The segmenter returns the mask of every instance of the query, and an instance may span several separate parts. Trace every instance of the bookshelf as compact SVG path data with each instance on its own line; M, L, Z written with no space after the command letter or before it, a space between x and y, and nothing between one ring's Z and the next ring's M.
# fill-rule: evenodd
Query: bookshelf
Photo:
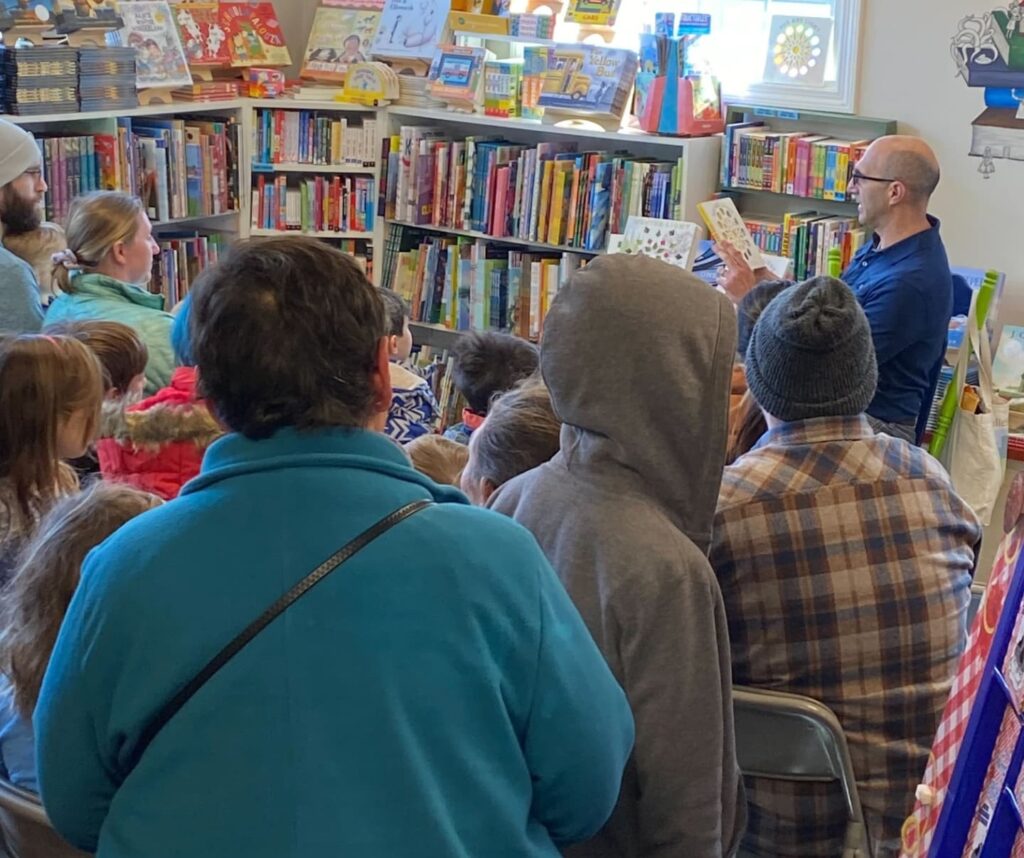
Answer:
M897 123L891 120L815 111L788 110L741 104L728 106L717 192L732 197L761 250L793 259L795 276L799 279L823 272L828 248L837 246L841 248L844 267L867 237L857 218L857 202L849 192L849 181L854 165L870 141L878 137L896 133Z

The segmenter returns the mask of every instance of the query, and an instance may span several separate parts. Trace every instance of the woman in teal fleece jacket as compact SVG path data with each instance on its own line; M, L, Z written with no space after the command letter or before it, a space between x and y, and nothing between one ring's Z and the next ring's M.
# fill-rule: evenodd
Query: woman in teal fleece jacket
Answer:
M35 714L41 796L54 826L72 843L103 858L205 858L310 858L329 855L389 858L492 856L557 858L560 846L589 837L601 827L615 805L634 733L627 701L561 584L528 531L496 514L473 508L457 490L440 486L413 470L401 449L382 434L391 390L381 301L351 258L313 239L285 238L238 245L221 264L203 275L193 292L193 347L205 393L230 434L209 447L201 472L174 501L132 522L90 555L54 651ZM132 767L141 734L152 717L209 659L309 571L383 516L421 498L434 503L384 534L302 597L240 652L170 720Z
M170 339L173 316L164 310L164 298L143 288L151 276L153 258L160 250L152 237L151 225L140 200L122 192L102 191L76 198L71 207L66 231L69 248L59 257L58 281L64 294L59 295L46 311L43 328L74 321L115 321L128 325L137 331L147 346L149 356L145 372L147 395L169 384L175 365Z

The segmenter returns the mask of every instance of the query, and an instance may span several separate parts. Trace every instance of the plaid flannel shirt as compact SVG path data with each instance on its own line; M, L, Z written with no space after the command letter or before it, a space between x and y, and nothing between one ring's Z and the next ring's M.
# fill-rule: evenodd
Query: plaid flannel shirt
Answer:
M846 732L875 858L898 854L900 827L910 811L964 642L971 580L981 529L976 516L954 492L944 468L922 449L884 435L875 435L864 417L816 419L785 424L769 432L758 446L725 470L715 523L710 558L722 587L730 633L734 684L798 693L819 700L834 711ZM755 856L828 856L841 854L847 814L839 784L797 783L748 778L749 825L744 845Z

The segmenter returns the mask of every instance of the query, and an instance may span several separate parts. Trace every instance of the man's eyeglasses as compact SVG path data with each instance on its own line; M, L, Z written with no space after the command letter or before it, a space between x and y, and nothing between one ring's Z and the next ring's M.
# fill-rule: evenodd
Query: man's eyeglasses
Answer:
M851 182L863 182L867 181L889 183L901 180L895 178L877 177L864 174L855 169L852 173L851 178Z

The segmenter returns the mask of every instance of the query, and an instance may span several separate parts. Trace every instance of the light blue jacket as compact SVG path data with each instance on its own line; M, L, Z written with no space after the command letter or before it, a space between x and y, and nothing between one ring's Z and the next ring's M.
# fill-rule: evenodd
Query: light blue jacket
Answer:
M331 855L364 858L558 857L558 845L587 838L601 828L615 804L634 734L627 702L558 579L528 532L504 517L470 506L458 490L440 487L411 468L399 447L382 435L359 430L284 431L262 442L231 434L209 447L202 472L177 499L130 522L89 556L47 672L35 716L41 794L54 825L70 842L103 858L311 858ZM125 766L149 718L219 650L299 579L373 523L411 501L427 498L437 503L397 526L315 587L248 645L158 735L131 774Z
M34 271L28 263L0 245L0 333L38 333L43 323L43 312L39 290Z
M122 282L102 274L81 274L73 279L74 292L58 296L46 311L44 328L58 323L72 321L118 321L135 329L147 346L149 355L146 370L146 394L152 394L168 385L175 366L175 361L170 340L173 316L164 311L164 298L138 286Z
M14 785L38 793L35 756L35 744L31 720L24 719L14 706L11 684L7 677L0 675L0 774Z

